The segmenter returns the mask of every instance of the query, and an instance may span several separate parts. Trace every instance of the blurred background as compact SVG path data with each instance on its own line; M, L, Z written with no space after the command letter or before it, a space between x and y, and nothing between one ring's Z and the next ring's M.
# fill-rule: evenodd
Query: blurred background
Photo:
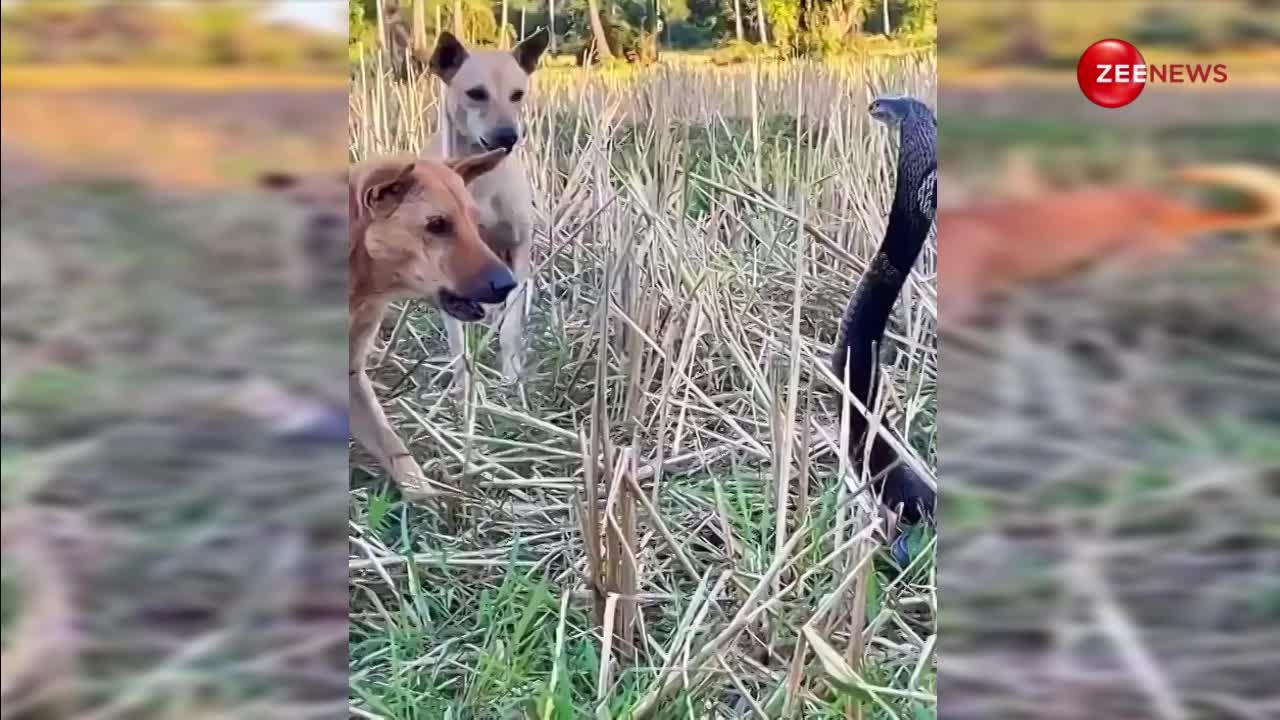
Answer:
M1280 4L1269 0L1223 0L1212 3L1067 0L947 0L939 18L941 127L939 480L943 492L940 536L940 711L947 718L1257 718L1280 714L1274 669L1280 665L1280 534L1280 314L1276 171L1280 161ZM1073 70L1085 47L1108 36L1130 40L1150 63L1226 63L1231 79L1222 86L1150 85L1133 104L1115 111L1095 107L1080 93ZM1176 176L1190 166L1248 163L1253 186L1271 193L1270 211L1237 187L1193 187ZM1253 214L1248 228L1198 220Z
M346 21L346 2L71 2L42 0L2 3L3 261L0 269L3 445L3 717L164 718L340 717L346 710L346 583L342 557L346 513L345 316Z

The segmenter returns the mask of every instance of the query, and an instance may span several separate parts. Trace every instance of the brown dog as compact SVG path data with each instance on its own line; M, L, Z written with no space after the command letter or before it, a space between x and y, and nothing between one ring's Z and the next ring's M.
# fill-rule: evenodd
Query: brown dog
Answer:
M1198 234L1227 231L1280 229L1280 177L1268 169L1246 165L1188 167L1176 176L1182 182L1223 186L1241 190L1257 199L1257 209L1249 212L1215 212L1192 206L1160 192L1142 187L1106 187L938 209L939 251L938 255L939 307L945 324L967 324L975 318L985 299L1033 282L1058 278L1095 262L1120 259L1152 261L1189 249Z
M383 412L366 371L366 359L389 302L415 296L435 302L448 316L467 323L484 318L483 304L501 304L517 285L509 269L482 240L475 219L476 207L465 185L493 169L506 157L505 149L442 163L428 160L385 159L369 161L352 169L349 181L350 286L349 290L350 392L350 423L353 436L388 471L407 498L420 499L436 494Z

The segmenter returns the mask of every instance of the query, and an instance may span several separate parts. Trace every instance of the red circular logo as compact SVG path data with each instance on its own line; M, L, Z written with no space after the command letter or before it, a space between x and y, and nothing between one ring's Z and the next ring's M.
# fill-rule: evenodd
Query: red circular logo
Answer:
M1084 95L1095 104L1105 108L1118 108L1129 104L1141 94L1147 82L1147 69L1142 55L1134 45L1120 39L1106 39L1095 43L1085 50L1077 65L1078 82Z

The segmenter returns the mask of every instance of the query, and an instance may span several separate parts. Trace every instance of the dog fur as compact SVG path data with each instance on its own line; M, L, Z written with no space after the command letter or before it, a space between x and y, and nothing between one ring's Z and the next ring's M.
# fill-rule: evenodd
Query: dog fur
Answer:
M938 209L939 241L946 246L938 253L939 305L945 324L967 325L977 317L984 300L1032 282L1058 278L1087 265L1101 261L1121 259L1151 261L1187 250L1199 234L1228 231L1269 230L1280 228L1280 177L1268 169L1245 165L1191 167L1176 176L1183 182L1230 187L1244 191L1258 200L1258 209L1247 212L1218 212L1201 209L1154 190L1137 187L1106 187Z
M517 145L523 133L519 115L528 91L529 80L548 44L548 34L542 29L509 51L497 50L468 51L451 33L441 33L429 62L431 72L444 82L445 127L427 144L430 157L451 158L502 148L510 154L493 170L468 186L476 205L481 236L495 254L507 264L523 288L530 275L534 206L526 168ZM502 312L499 332L500 356L504 381L515 382L524 372L526 293L517 291L510 296ZM456 358L464 354L464 333L461 323L446 317L450 351ZM470 376L464 360L460 360L454 377L456 386L465 392Z
M416 297L431 300L459 321L475 321L485 316L481 304L502 303L517 285L510 271L482 240L476 223L477 210L466 186L491 171L506 157L502 150L446 162L394 158L369 161L353 168L349 180L349 261L350 425L353 436L393 478L408 499L424 499L438 494L393 428L379 404L366 369L367 358L389 303L400 298Z

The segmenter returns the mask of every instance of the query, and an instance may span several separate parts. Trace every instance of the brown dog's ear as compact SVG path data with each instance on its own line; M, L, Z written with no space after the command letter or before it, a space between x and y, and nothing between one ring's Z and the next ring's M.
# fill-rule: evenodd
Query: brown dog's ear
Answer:
M464 184L468 184L477 178L492 170L507 156L508 152L503 149L496 149L481 154L473 155L455 160L448 161L446 165L463 178Z
M369 215L388 215L395 210L413 188L415 181L412 175L414 164L410 163L405 165L389 164L373 169L363 179L357 193L362 214Z
M536 70L540 57L548 47L549 39L549 34L545 28L541 28L535 33L518 44L512 51L519 65L527 74L531 74Z
M299 179L296 175L282 171L269 171L259 175L257 179L257 184L259 188L274 192L278 192L290 189L294 187L299 183Z
M449 32L445 31L440 34L429 62L430 71L439 77L447 83L451 81L454 75L468 57L468 52L459 40Z

